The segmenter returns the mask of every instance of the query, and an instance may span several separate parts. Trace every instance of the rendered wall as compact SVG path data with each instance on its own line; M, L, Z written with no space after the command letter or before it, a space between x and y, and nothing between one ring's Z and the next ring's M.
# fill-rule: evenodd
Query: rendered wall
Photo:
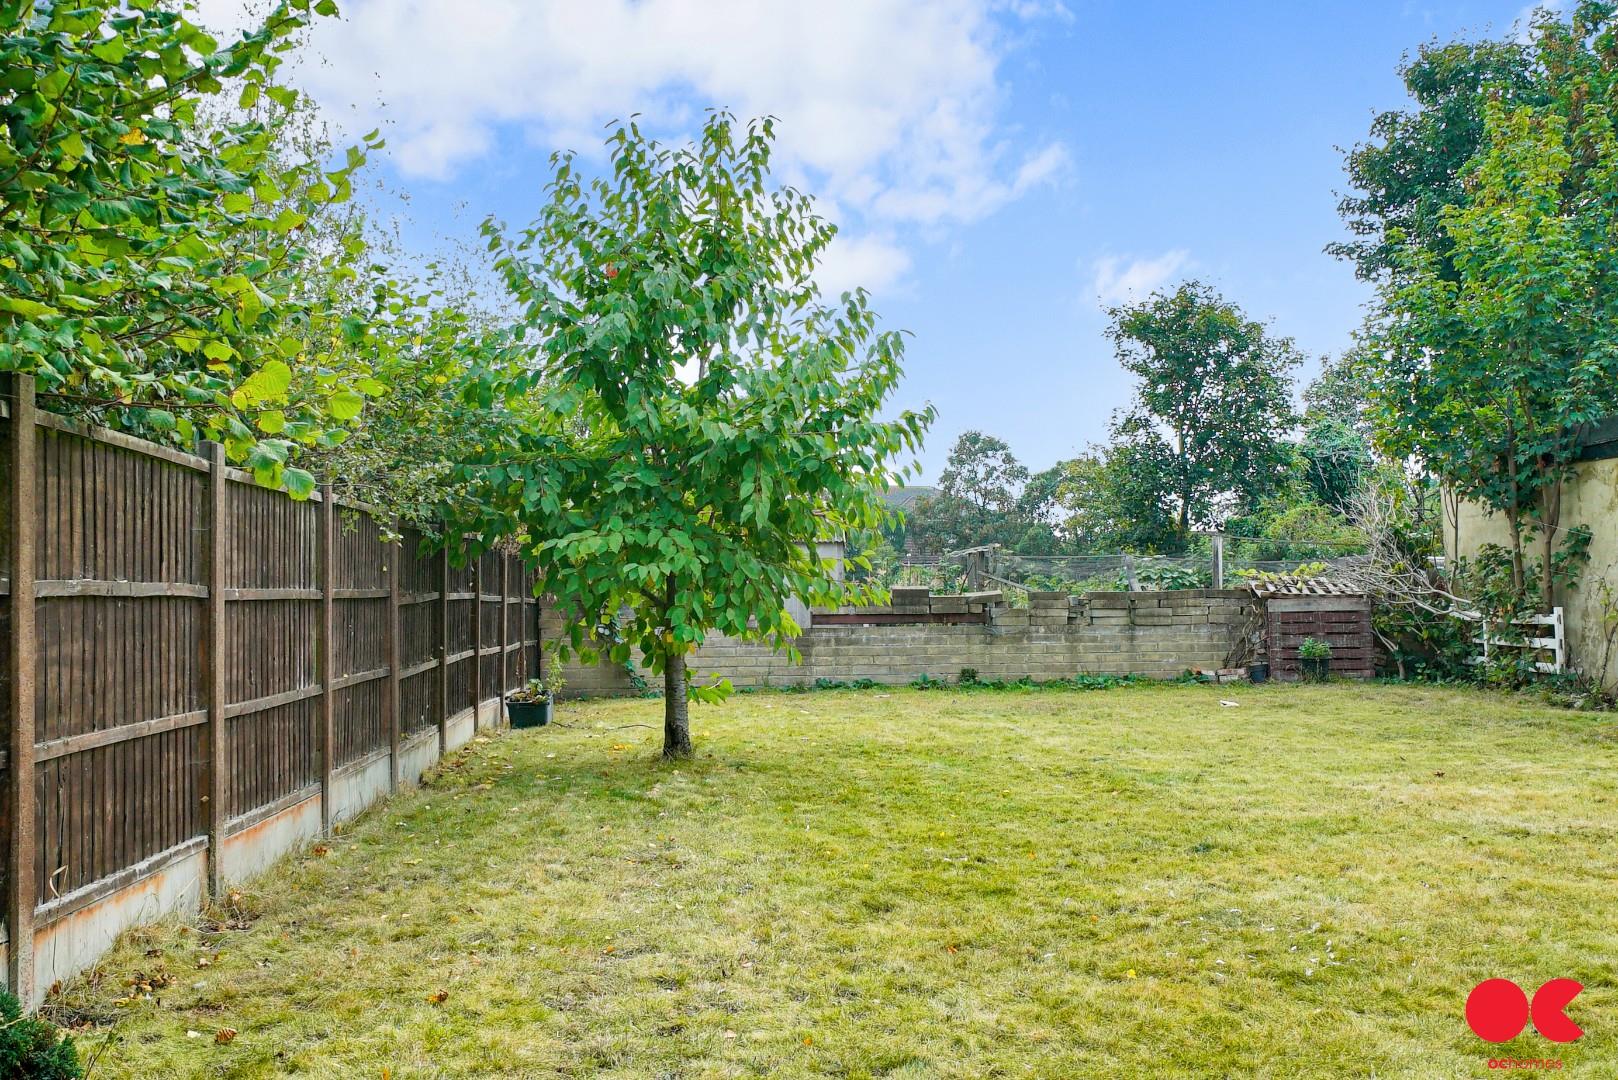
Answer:
M1564 486L1560 527L1588 526L1593 531L1588 560L1576 589L1557 589L1552 604L1563 606L1570 665L1599 678L1607 685L1618 683L1618 647L1609 657L1605 640L1603 582L1618 601L1618 457L1578 463L1573 479ZM1461 502L1453 523L1446 526L1445 544L1448 556L1473 557L1486 543L1510 547L1510 529L1504 515L1490 513L1476 503ZM1536 540L1524 552L1531 556L1542 556L1542 544Z

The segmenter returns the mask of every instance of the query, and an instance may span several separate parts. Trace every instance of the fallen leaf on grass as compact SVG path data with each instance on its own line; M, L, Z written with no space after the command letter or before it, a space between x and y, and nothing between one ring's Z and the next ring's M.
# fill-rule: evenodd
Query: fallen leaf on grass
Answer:
M219 1045L225 1045L233 1041L237 1034L237 1030L229 1027L225 1027L218 1030L215 1035L215 1042Z
M1224 700L1220 700L1219 704L1224 707L1238 707L1240 703L1236 701Z
M618 752L626 751L632 748L630 744L620 743L615 743L610 748L611 751Z
M448 990L439 990L426 996L426 1000L430 1003L435 1004L442 1004L447 1000L448 994Z
M1125 977L1128 979L1134 979L1138 978L1136 970L1132 968L1126 970Z
M330 851L329 846L322 844L317 844L311 848L311 854L322 857L327 855Z

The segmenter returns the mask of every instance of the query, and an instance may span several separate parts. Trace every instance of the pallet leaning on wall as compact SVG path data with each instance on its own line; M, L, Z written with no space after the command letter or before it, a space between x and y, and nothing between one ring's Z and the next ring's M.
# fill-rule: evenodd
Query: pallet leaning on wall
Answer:
M440 584L441 553L422 554L419 535L389 545L372 510L321 497L299 503L224 465L218 449L196 456L35 411L31 379L0 380L0 468L4 513L0 521L0 617L8 642L0 704L4 748L0 832L3 836L7 984L32 1006L52 984L92 964L126 926L199 904L425 771L439 755L503 719L499 700L537 667L537 619L531 575L512 555L488 555L479 578L511 589L493 600L518 612L512 664L478 663L466 648L485 602L463 593L472 570L450 567L450 589ZM452 640L467 656L439 655ZM478 665L488 672L480 685L469 680Z

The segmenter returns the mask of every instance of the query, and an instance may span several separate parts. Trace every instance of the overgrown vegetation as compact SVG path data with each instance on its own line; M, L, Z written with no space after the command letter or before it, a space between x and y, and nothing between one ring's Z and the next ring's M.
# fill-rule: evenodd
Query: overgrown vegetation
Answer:
M17 998L9 992L0 991L0 1075L11 1080L78 1080L85 1075L74 1041L48 1021L34 1016L24 1016Z

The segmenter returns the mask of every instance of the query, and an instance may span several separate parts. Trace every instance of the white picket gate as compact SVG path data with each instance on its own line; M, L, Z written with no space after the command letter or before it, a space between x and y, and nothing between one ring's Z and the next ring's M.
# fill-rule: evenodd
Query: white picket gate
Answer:
M1548 674L1564 674L1567 668L1567 655L1563 607L1555 606L1551 613L1527 616L1513 621L1512 625L1518 627L1548 627L1550 633L1521 639L1499 637L1491 634L1488 621L1477 613L1463 613L1461 617L1480 622L1482 633L1472 640L1483 647L1483 655L1472 658L1474 663L1486 663L1492 658L1492 650L1496 648L1526 649L1533 652L1548 651L1552 654L1552 661L1534 660L1535 671Z

